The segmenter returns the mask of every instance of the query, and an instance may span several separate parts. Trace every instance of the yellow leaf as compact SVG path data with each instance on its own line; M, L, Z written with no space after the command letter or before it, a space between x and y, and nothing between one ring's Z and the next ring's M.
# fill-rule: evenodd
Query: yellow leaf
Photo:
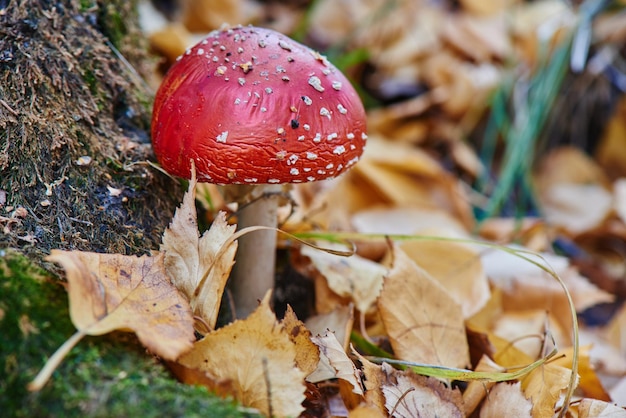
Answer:
M247 319L236 321L207 335L195 344L192 350L181 357L178 362L186 367L198 369L219 380L230 381L233 392L231 395L245 406L256 408L264 414L278 417L297 416L303 411L302 403L305 398L304 372L296 366L296 347L284 325L278 322L269 305L269 291L261 304Z
M65 269L68 282L68 290L71 318L77 329L88 335L100 335L116 330L132 330L149 350L167 360L174 360L182 353L190 349L195 339L193 329L193 318L188 304L171 283L165 273L162 254L152 258L147 256L140 257L84 252L69 252L53 250L47 260L58 263Z
M288 335L296 347L295 365L307 375L308 375L316 369L320 359L320 354L318 349L315 344L311 341L311 333L306 327L304 323L297 318L291 306L288 306L284 317L282 323Z
M196 182L195 175L189 183L189 188L170 225L163 234L161 249L165 254L165 264L167 272L175 286L188 298L195 314L201 318L213 329L215 325L224 288L233 265L238 242L228 242L234 233L237 226L231 226L226 223L225 213L220 212L209 230L199 237L195 201Z
M522 380L522 387L525 396L530 399L533 405L532 412L533 418L553 418L555 411L555 405L561 394L568 386L571 374L571 370L567 368L551 364L544 364L535 370L529 375Z
M398 246L394 246L393 251L394 259L392 268L385 280L378 302L381 317L388 335L396 357L407 361L452 367L465 367L469 362L469 351L461 307L454 300L437 280L433 279L428 273L416 265Z

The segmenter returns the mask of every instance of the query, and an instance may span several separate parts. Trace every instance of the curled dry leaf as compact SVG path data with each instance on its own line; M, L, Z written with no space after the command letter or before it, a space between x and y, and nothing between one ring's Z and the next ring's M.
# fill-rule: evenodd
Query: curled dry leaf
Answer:
M318 346L321 354L319 369L320 371L319 375L325 375L329 369L335 373L329 378L338 378L346 381L351 384L353 393L360 395L364 394L359 372L348 356L343 347L332 332L326 332L325 336L312 337L312 341ZM320 381L315 376L311 376L313 381Z
M578 409L578 418L615 418L622 417L626 415L625 409L609 403L599 400L586 398L581 400Z
M237 226L226 224L225 212L220 212L208 231L199 238L195 202L196 183L195 175L189 183L189 188L170 225L163 234L161 249L165 254L164 259L166 270L173 283L190 301L194 314L204 319L211 328L215 327L224 288L234 262L234 258L237 248L237 242L230 240Z
M531 400L533 405L532 412L532 417L537 418L550 418L554 416L556 403L562 393L568 386L572 371L564 367L552 364L544 364L522 380L522 386L525 397Z
M440 417L464 417L463 408L463 399L458 389L453 390L437 379L418 375L410 371L397 371L384 362L381 367L386 379L381 388L385 398L385 407L390 416L399 417L419 417L423 416Z
M195 344L192 350L181 357L179 361L183 366L203 371L216 379L230 381L233 391L231 395L245 406L256 408L264 414L278 417L297 416L303 411L302 403L305 398L304 372L296 366L297 350L302 348L291 339L290 333L294 328L287 329L283 323L279 323L269 306L270 293L268 293L258 308L246 320L239 320L207 335Z
M100 335L116 330L132 330L149 350L167 360L174 360L181 354L190 349L195 338L193 328L193 319L189 305L172 284L165 273L162 254L155 257L144 256L140 257L84 252L69 252L53 250L47 260L60 264L66 270L71 320L78 330L88 335Z
M440 283L412 261L401 248L396 245L393 248L393 264L390 273L385 279L378 303L380 314L395 354L397 358L408 361L451 367L466 367L469 363L469 350L461 307L448 293Z

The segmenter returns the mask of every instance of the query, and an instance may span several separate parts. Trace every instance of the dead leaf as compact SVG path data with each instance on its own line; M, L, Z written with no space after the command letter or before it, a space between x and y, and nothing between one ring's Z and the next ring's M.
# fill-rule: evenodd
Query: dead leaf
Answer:
M464 411L467 416L471 415L483 399L487 396L489 391L496 383L492 382L475 380L469 382L467 388L463 393ZM475 371L486 372L502 372L506 370L498 365L486 355L483 355L476 366Z
M488 301L490 297L489 283L483 269L479 252L468 246L460 243L435 240L407 241L399 244L403 251L419 266L425 270L442 284L452 298L462 307L463 317L467 319L480 310Z
M234 392L230 394L245 406L256 408L264 414L278 417L297 416L305 409L301 405L305 398L304 372L296 366L296 345L291 339L288 331L283 324L279 323L269 306L270 293L268 292L258 308L246 320L239 320L208 334L194 345L193 349L179 359L179 363L187 367L201 370L217 379L231 381Z
M227 225L224 211L219 213L208 231L199 238L195 200L195 188L196 184L195 175L189 183L188 190L170 225L163 234L161 249L165 254L165 267L173 283L189 300L195 315L199 316L213 329L215 325L223 292L234 262L234 258L237 247L237 242L228 242L228 248L222 249L235 232L236 225Z
M332 332L326 332L324 336L312 337L312 340L319 348L321 356L320 361L320 367L328 370L328 366L322 366L322 363L327 363L334 372L334 378L345 380L351 384L353 393L360 395L364 394L363 388L361 384L359 372L346 353L343 347Z
M626 410L613 404L599 400L586 398L581 400L578 406L578 418L617 418L626 416Z
M525 397L529 398L533 404L532 413L532 418L551 418L554 416L556 403L562 393L568 386L572 371L567 368L551 364L544 364L532 372L522 380L522 386Z
M312 334L302 321L297 318L291 306L288 306L282 324L285 328L285 330L296 347L295 365L307 375L308 375L316 369L320 359L320 354L318 349L315 344L311 341Z
M498 418L506 416L522 418L527 417L531 417L532 404L524 395L522 391L520 382L510 383L503 382L495 385L490 391L480 411L480 418Z
M383 284L383 289L378 300L380 314L395 354L397 358L408 361L452 367L464 367L469 364L469 351L461 308L448 293L441 284L413 262L399 246L395 245L393 249L393 265Z
M380 264L356 255L348 257L343 257L331 254L306 246L301 249L301 253L310 259L315 267L326 279L330 288L341 297L351 299L360 312L366 313L373 307L382 287L383 277L387 272L386 268Z
M140 257L84 252L52 250L47 260L61 265L66 272L68 283L68 291L71 319L77 329L88 335L100 335L116 330L132 330L149 350L167 360L175 360L180 355L190 349L195 338L193 328L193 318L188 304L171 283L165 272L162 254L155 257L144 256Z
M382 384L382 389L385 399L385 407L390 416L397 417L464 417L462 397L458 389L452 390L435 378L418 375L410 371L397 371L384 362L381 367L386 377L386 382Z

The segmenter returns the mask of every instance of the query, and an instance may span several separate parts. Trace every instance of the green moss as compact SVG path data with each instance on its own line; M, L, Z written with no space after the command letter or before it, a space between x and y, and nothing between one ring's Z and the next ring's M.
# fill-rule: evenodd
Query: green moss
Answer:
M108 417L139 416L143 417L184 416L240 417L245 415L231 402L212 396L203 388L184 385L174 380L163 366L146 353L132 334L118 333L83 339L70 353L45 387L39 392L31 393L26 390L27 383L32 380L48 358L75 330L69 319L66 292L58 281L51 279L42 271L33 267L25 258L0 249L0 333L2 340L0 347L0 410L3 416L22 417Z

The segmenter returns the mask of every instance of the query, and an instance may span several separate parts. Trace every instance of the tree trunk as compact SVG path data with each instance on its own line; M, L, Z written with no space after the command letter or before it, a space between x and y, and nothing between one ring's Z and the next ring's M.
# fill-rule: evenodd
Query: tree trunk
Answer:
M137 255L158 247L163 229L167 226L182 192L177 183L148 164L152 154L148 133L152 92L142 77L150 74L144 41L138 30L135 2L114 1L80 2L69 0L50 2L42 0L0 1L0 247L18 248L40 260L51 248L73 249Z

